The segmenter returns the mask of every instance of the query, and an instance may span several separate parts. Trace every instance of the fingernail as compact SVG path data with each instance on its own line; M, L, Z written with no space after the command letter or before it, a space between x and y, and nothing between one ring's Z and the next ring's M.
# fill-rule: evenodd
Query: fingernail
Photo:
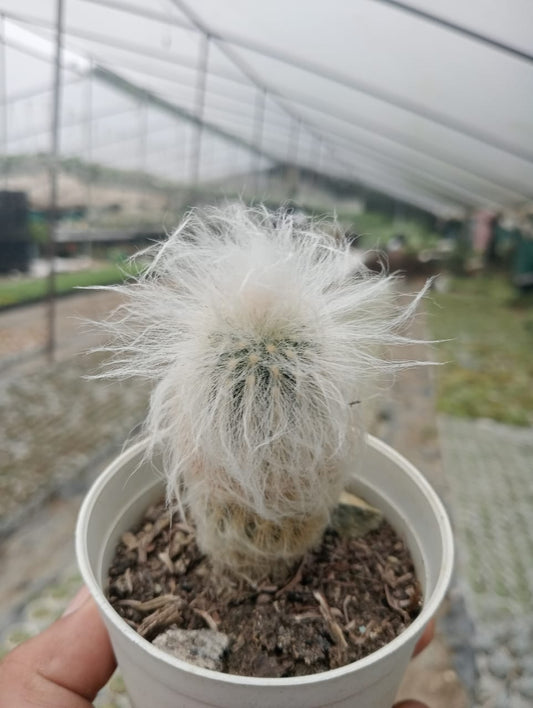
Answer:
M86 586L83 586L69 603L66 608L63 614L63 617L67 616L71 614L80 608L85 602L89 598L90 594Z

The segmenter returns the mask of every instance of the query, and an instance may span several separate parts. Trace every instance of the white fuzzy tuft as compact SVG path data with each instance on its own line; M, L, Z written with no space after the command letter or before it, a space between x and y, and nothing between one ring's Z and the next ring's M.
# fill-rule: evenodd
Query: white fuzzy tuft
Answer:
M423 292L405 308L399 308L392 276L376 275L363 268L351 273L349 247L340 247L327 233L314 226L296 226L291 217L239 206L191 212L180 227L163 243L144 252L151 264L134 282L113 288L127 297L107 325L115 340L107 349L114 354L109 368L100 375L110 377L142 376L155 381L146 428L150 454L162 453L169 497L176 497L197 524L200 542L212 554L223 551L212 538L230 539L216 509L238 509L241 518L256 517L267 524L282 527L285 520L319 519L324 524L344 484L339 464L355 440L351 402L360 400L369 384L382 374L414 363L383 360L384 348L407 341L401 333ZM272 551L289 559L303 552L289 549L285 538L282 547ZM252 530L236 555L247 553L255 538ZM268 543L255 552L268 557ZM217 529L208 526L216 518Z

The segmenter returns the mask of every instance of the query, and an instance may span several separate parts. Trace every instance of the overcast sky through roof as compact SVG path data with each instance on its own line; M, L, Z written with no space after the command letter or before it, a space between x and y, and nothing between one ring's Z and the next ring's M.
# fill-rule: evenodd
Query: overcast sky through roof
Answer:
M199 27L210 32L204 121L241 141L240 146L212 132L203 133L201 178L209 179L288 161L357 180L436 209L464 205L498 208L520 206L533 195L533 60L526 55L532 53L533 3L528 0L459 0L405 1L407 5L482 36L476 39L381 0L271 0L261 3L240 0L156 0L65 0L65 60L61 142L62 151L127 169L143 169L179 181L186 180L193 126L181 117L106 82L81 78L90 66L100 65L180 109L193 114L197 111L197 68L203 40ZM55 0L0 0L0 10L4 15L7 141L8 153L47 151L49 139ZM245 144L259 146L255 119L260 109L265 113L259 144L265 158L255 163Z

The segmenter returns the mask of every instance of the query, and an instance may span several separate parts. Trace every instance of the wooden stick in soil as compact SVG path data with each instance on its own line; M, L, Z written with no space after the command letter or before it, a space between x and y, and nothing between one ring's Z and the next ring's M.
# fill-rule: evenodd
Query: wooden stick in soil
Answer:
M332 637L337 645L342 649L346 649L348 645L341 627L335 620L331 610L323 594L318 591L314 591L313 595L319 604L320 611L324 619L327 623Z

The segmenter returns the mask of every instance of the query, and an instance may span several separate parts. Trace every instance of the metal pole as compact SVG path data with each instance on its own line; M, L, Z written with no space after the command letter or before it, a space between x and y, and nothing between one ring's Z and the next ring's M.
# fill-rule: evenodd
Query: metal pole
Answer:
M296 166L299 154L299 147L302 123L301 119L293 119L291 121L291 127L289 135L289 141L287 155L288 162L293 164Z
M193 133L191 148L191 177L190 175L192 197L196 194L199 180L202 144L204 111L205 105L208 64L210 40L210 34L202 34L200 40L197 70L197 78L195 96L194 114L197 120L196 124L196 128Z
M147 170L147 144L148 122L148 103L145 97L139 107L139 119L140 123L139 144L139 169L141 173L145 174Z
M266 45L227 33L221 35L213 31L211 33L218 48L257 85L264 85L264 83L234 49L235 46L253 51L281 62L357 91L421 117L436 124L464 135L527 161L533 162L533 151L527 146L510 144L505 137L480 130L479 126L463 122L461 118L456 118L448 113L443 114L431 106L422 104L394 91L390 92L364 79L358 79L350 73L339 72L314 61L300 58ZM212 31L189 6L185 0L171 0L191 21L199 29L205 33ZM287 113L294 117L298 115L283 102L282 106Z
M321 167L322 147L323 142L321 137L313 138L311 143L310 158L310 164L312 176L311 181L311 186L317 186L317 178L321 171Z
M2 13L0 16L0 100L2 104L1 113L0 142L1 140L1 155L3 159L3 181L4 189L8 190L8 174L7 141L8 137L7 132L8 127L7 118L7 59L5 37L5 17Z
M475 41L482 43L489 47L506 53L514 57L528 62L533 64L533 54L522 50L488 36L475 31L468 28L409 5L399 0L378 0L381 2L397 9L411 14L419 18L430 22L447 30L451 30L456 33Z
M258 191L260 164L261 164L263 137L267 91L260 88L256 94L254 110L254 118L252 142L256 152L252 152L251 168L252 174L252 188L255 196Z
M297 194L299 179L299 171L298 162L299 146L301 131L301 119L291 119L291 126L289 136L289 141L287 151L287 190L289 198L293 198Z
M174 136L176 165L172 178L179 190L176 190L175 209L178 210L186 205L190 193L186 184L187 170L187 158L189 154L189 146L188 146L190 130L193 130L193 125L179 120L175 117L175 132Z
M58 218L57 212L58 208L59 141L60 123L61 64L64 14L64 0L57 0L56 9L56 32L52 113L51 122L51 144L49 160L49 210L47 248L47 256L49 265L48 288L48 328L47 353L50 361L54 360L56 345L56 304L55 300L56 288L55 255L55 234Z
M93 223L93 125L93 64L91 60L91 66L89 72L86 77L86 83L85 106L86 110L85 123L85 151L86 157L88 178L87 183L87 193L86 218L88 230L90 233ZM90 258L92 255L92 243L90 235L86 244L86 253Z
M176 181L178 181L180 173L182 167L182 163L184 143L186 139L186 130L185 133L185 138L182 133L183 127L176 119L174 127L174 148L176 159Z
M460 119L448 114L442 114L432 107L420 104L394 92L390 92L362 79L358 79L351 74L337 71L310 60L305 60L267 45L259 44L242 37L226 33L222 36L211 30L194 15L183 0L169 0L177 7L182 10L203 33L208 33L219 49L257 85L265 85L251 71L249 67L229 45L232 45L258 53L364 94L412 113L430 121L524 160L533 163L533 151L522 145L513 145L498 133L493 134L480 130L479 126L465 123ZM115 36L112 41L98 33L90 32L69 26L70 35L123 48L140 56L150 55L171 63L176 63L177 58L169 57L169 53L149 51L130 42L119 41ZM47 28L51 24L37 17L9 11L5 16L30 24ZM297 115L288 105L288 101L293 102L292 96L285 97L278 93L277 100L284 110L291 115ZM308 127L312 127L307 119Z

